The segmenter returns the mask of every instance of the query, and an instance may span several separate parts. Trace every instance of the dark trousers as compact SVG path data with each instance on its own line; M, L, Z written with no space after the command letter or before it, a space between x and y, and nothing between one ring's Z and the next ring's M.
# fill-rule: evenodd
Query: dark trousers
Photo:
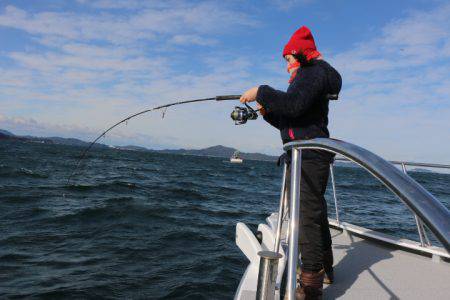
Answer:
M327 215L327 205L324 196L327 186L332 158L328 155L303 155L302 163L300 193L300 206L299 229L299 251L301 255L302 269L306 271L313 272L320 271L323 267L323 253L330 248L332 244Z

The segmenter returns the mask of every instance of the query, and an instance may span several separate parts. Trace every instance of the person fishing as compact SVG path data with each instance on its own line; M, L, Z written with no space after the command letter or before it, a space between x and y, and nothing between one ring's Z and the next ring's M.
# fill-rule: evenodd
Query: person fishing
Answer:
M283 144L296 140L304 140L321 137L329 138L328 122L329 102L329 95L336 95L340 92L342 81L340 74L328 63L323 59L321 53L317 49L311 32L306 26L302 26L292 36L284 48L282 54L287 63L287 69L290 75L289 86L286 92L275 89L267 85L254 87L244 92L239 101L243 103L256 101L265 121L280 130ZM329 174L329 166L335 156L325 151L315 150L303 150L300 188L301 192L299 235L299 248L301 256L300 284L296 291L296 299L322 299L323 282L330 283L334 280L333 269L333 257L330 234L327 216L327 206L324 196L326 190ZM290 155L284 155L288 164Z

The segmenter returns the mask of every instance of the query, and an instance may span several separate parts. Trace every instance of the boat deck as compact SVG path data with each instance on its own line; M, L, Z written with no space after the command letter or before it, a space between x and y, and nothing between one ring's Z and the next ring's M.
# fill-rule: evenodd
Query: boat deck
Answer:
M430 258L401 250L392 246L361 238L347 232L332 228L331 232L333 240L333 245L335 264L335 281L331 286L324 285L324 299L450 299L450 263L442 261L434 261Z
M405 239L398 238L347 223L339 223L335 220L329 219L331 236L333 242L335 281L332 285L324 285L324 299L434 299L450 299L450 254L442 248L434 246L424 248L417 242ZM235 298L240 300L255 299L258 273L259 260L256 247L249 247L249 240L244 239L245 231L238 230L238 228L247 228L247 236L253 236L253 243L258 243L251 232L245 224L237 226L237 233L241 238L237 240L237 244L250 260L250 264L242 279ZM273 249L277 224L277 213L273 213L266 219L268 226L260 223L258 230L263 230L263 242L261 246L262 250L268 250ZM282 228L281 241L282 249L287 250L286 238L287 220L284 220ZM275 299L279 298L279 291L277 290ZM278 274L278 281L282 275Z

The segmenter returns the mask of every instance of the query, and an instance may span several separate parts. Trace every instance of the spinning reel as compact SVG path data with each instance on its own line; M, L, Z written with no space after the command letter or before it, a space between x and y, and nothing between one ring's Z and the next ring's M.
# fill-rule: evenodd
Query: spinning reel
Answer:
M255 110L246 103L243 104L247 107L242 107L236 106L232 112L231 113L231 119L235 121L235 125L240 125L244 124L249 120L254 120L258 118L257 110Z

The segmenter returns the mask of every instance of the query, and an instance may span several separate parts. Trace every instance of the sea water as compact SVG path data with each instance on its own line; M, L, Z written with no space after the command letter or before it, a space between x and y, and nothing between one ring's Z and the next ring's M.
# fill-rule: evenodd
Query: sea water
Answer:
M231 299L248 262L235 244L235 223L244 221L254 230L272 212L277 211L282 171L274 162L246 161L242 164L232 164L218 158L106 149L95 149L89 153L80 170L68 187L67 178L74 168L83 148L16 141L0 141L0 298L13 297L59 298L63 299L102 298L121 299L125 298L210 299ZM387 233L396 236L418 240L413 217L408 209L376 180L359 168L340 166L335 169L336 185L341 220ZM445 205L450 208L449 174L411 172L411 176L423 185ZM329 216L335 217L331 188L327 192Z

